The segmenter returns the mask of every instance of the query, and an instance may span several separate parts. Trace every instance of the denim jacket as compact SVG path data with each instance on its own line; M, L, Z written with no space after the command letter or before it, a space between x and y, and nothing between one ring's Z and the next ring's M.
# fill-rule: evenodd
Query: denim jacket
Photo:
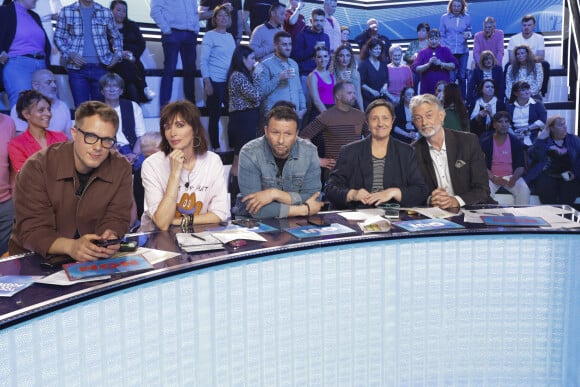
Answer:
M300 205L313 194L321 191L320 166L316 147L306 140L298 138L291 150L281 175L278 175L278 168L265 135L246 144L240 151L238 180L241 194L244 197L249 194L271 188L279 189L290 194L293 205ZM290 205L277 202L273 202L262 207L258 213L252 216L259 218L269 218L278 217L283 218L288 216Z

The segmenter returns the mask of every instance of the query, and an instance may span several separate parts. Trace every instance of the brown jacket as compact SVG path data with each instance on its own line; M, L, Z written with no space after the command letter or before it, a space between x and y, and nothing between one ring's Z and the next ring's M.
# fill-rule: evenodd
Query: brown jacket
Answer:
M118 153L112 152L98 168L94 170L81 197L75 195L79 183L74 165L73 142L67 142L53 145L31 156L17 176L14 194L15 214L15 224L10 243L10 254L20 253L24 250L31 250L45 257L49 248L58 237L74 238L77 233L81 236L89 233L100 234L109 228L121 238L128 230L133 199L131 165Z

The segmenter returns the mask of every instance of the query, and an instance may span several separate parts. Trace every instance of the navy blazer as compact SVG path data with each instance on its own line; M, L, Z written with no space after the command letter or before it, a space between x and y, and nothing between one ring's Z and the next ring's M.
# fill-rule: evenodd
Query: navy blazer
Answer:
M5 6L0 7L0 33L0 52L4 51L8 53L14 39L16 31L16 26L17 22L15 5L13 2ZM51 46L38 14L31 10L27 10L42 30L45 38L44 52L45 54L45 62L48 69L50 61Z
M529 111L528 124L531 124L538 120L543 121L541 122L546 123L547 119L547 112L543 103L538 102L534 103L529 105ZM506 106L506 111L509 112L512 118L514 113L515 107L513 103L508 103ZM513 127L513 121L512 124Z
M342 147L335 167L331 172L325 188L326 196L335 208L342 209L346 208L367 207L360 202L351 202L347 203L346 198L349 190L363 188L371 192L373 180L373 166L371 148L371 135L366 138L346 145ZM428 191L418 166L416 157L412 148L408 145L391 138L388 143L383 176L383 187L399 187L402 193L401 205L405 207L417 206L425 203L428 195Z
M484 154L479 144L477 136L471 133L454 131L449 129L444 129L448 163L452 183L455 195L460 196L466 205L470 205L486 203L497 204L490 196L487 171ZM422 137L413 144L417 155L418 163L430 193L438 187L436 175L426 138Z

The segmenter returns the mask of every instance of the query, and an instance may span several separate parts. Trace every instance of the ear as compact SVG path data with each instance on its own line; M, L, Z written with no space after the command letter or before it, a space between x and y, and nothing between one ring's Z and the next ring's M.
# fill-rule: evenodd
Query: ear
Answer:
M71 133L72 140L74 141L78 133L78 132L75 126L72 126L70 131Z
M28 121L28 119L29 119L31 115L29 109L30 108L25 108L27 109L23 109L21 113L24 118Z

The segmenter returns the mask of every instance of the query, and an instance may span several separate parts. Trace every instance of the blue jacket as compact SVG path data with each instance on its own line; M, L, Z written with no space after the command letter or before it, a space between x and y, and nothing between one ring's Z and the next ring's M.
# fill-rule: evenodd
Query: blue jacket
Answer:
M524 156L524 152L523 145L519 139L513 135L508 133L510 141L511 150L512 166L512 171L520 167L525 167ZM493 153L493 135L489 135L480 140L480 144L485 156L487 169L491 170L492 165Z
M264 135L244 145L240 151L238 180L241 194L243 196L271 188L279 189L290 194L292 201L292 205L300 205L315 193L321 191L320 165L316 147L308 141L301 138L297 139L291 150L280 176L277 165L268 142ZM262 207L258 213L252 216L260 218L288 217L290 205L277 202L273 202Z
M371 135L366 138L343 146L341 150L335 167L330 174L325 190L327 197L334 207L340 209L351 207L366 207L362 203L358 202L347 203L346 198L349 190L363 188L371 192L373 181L373 167L371 145ZM410 146L391 138L388 143L383 176L383 187L399 187L402 193L401 205L405 207L415 206L424 204L429 193L418 165L415 153Z
M317 33L312 30L311 27L305 27L303 31L296 36L292 43L292 47L291 58L297 62L299 67L300 75L307 75L316 68L316 64L314 60L314 49L317 42L324 41L327 48L330 50L330 41L328 35L323 32Z
M554 143L550 136L546 139L536 139L533 145L528 150L529 157L532 164L525 176L525 180L529 183L536 179L543 171L547 162L547 151ZM580 176L580 137L568 133L565 138L565 142L572 167L572 171L578 180Z

